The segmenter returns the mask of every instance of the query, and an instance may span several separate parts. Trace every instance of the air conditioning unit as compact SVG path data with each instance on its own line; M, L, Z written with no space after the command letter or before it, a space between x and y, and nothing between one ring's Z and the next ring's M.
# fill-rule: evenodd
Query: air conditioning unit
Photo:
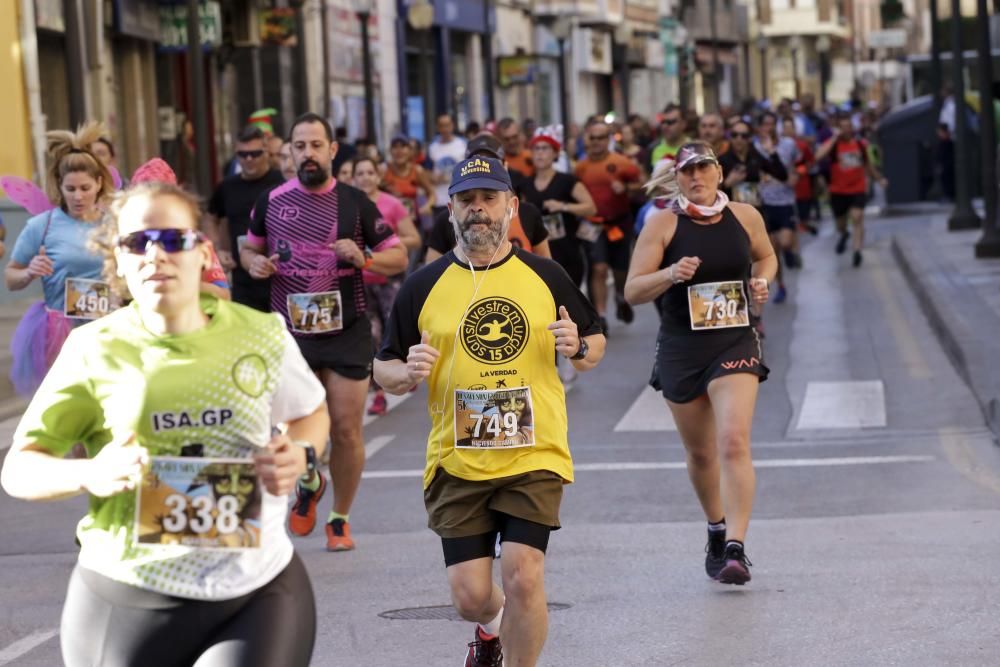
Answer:
M233 5L233 44L238 47L251 47L260 45L260 30L257 0L242 0Z

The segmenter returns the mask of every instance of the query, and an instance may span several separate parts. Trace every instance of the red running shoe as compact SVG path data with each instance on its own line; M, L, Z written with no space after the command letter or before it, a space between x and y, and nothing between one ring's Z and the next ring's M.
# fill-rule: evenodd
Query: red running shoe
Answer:
M327 484L322 473L318 469L316 473L320 480L320 487L315 491L306 490L299 481L296 485L296 499L289 515L289 530L296 536L307 536L314 530L317 518L317 505L324 495Z
M488 638L482 631L481 627L477 624L475 633L476 639L468 644L468 651L464 667L502 667L503 663L502 649L499 637Z

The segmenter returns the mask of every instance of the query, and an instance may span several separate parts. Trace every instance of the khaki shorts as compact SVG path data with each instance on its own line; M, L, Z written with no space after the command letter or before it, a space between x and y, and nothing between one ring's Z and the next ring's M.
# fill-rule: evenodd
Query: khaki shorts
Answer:
M559 514L564 482L555 472L541 470L483 481L469 481L451 475L439 468L424 494L425 504L428 514L428 526L442 538L456 538L477 535L502 529L497 512L547 526L553 529L559 529Z

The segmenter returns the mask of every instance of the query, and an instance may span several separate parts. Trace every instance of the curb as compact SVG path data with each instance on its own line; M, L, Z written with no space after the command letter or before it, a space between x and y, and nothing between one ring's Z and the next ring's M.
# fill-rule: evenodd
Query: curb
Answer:
M980 404L987 426L1000 444L1000 341L994 333L1000 331L1000 314L971 304L968 295L976 290L966 279L936 256L926 252L931 243L923 244L923 252L912 239L927 235L917 234L909 236L894 235L891 242L892 254L911 287L941 345L962 379L970 388Z

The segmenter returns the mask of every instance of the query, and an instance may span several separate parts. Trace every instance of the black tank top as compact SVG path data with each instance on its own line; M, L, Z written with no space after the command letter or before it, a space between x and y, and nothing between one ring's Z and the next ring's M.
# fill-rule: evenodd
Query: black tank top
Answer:
M731 335L744 329L723 329L692 332L687 287L691 284L741 280L748 295L752 261L750 238L745 229L727 205L719 222L708 224L698 224L685 215L678 216L677 225L673 238L665 249L661 269L667 267L685 257L698 257L702 262L690 283L682 283L672 286L661 296L662 314L661 326L664 331L674 334L690 334L700 336Z

